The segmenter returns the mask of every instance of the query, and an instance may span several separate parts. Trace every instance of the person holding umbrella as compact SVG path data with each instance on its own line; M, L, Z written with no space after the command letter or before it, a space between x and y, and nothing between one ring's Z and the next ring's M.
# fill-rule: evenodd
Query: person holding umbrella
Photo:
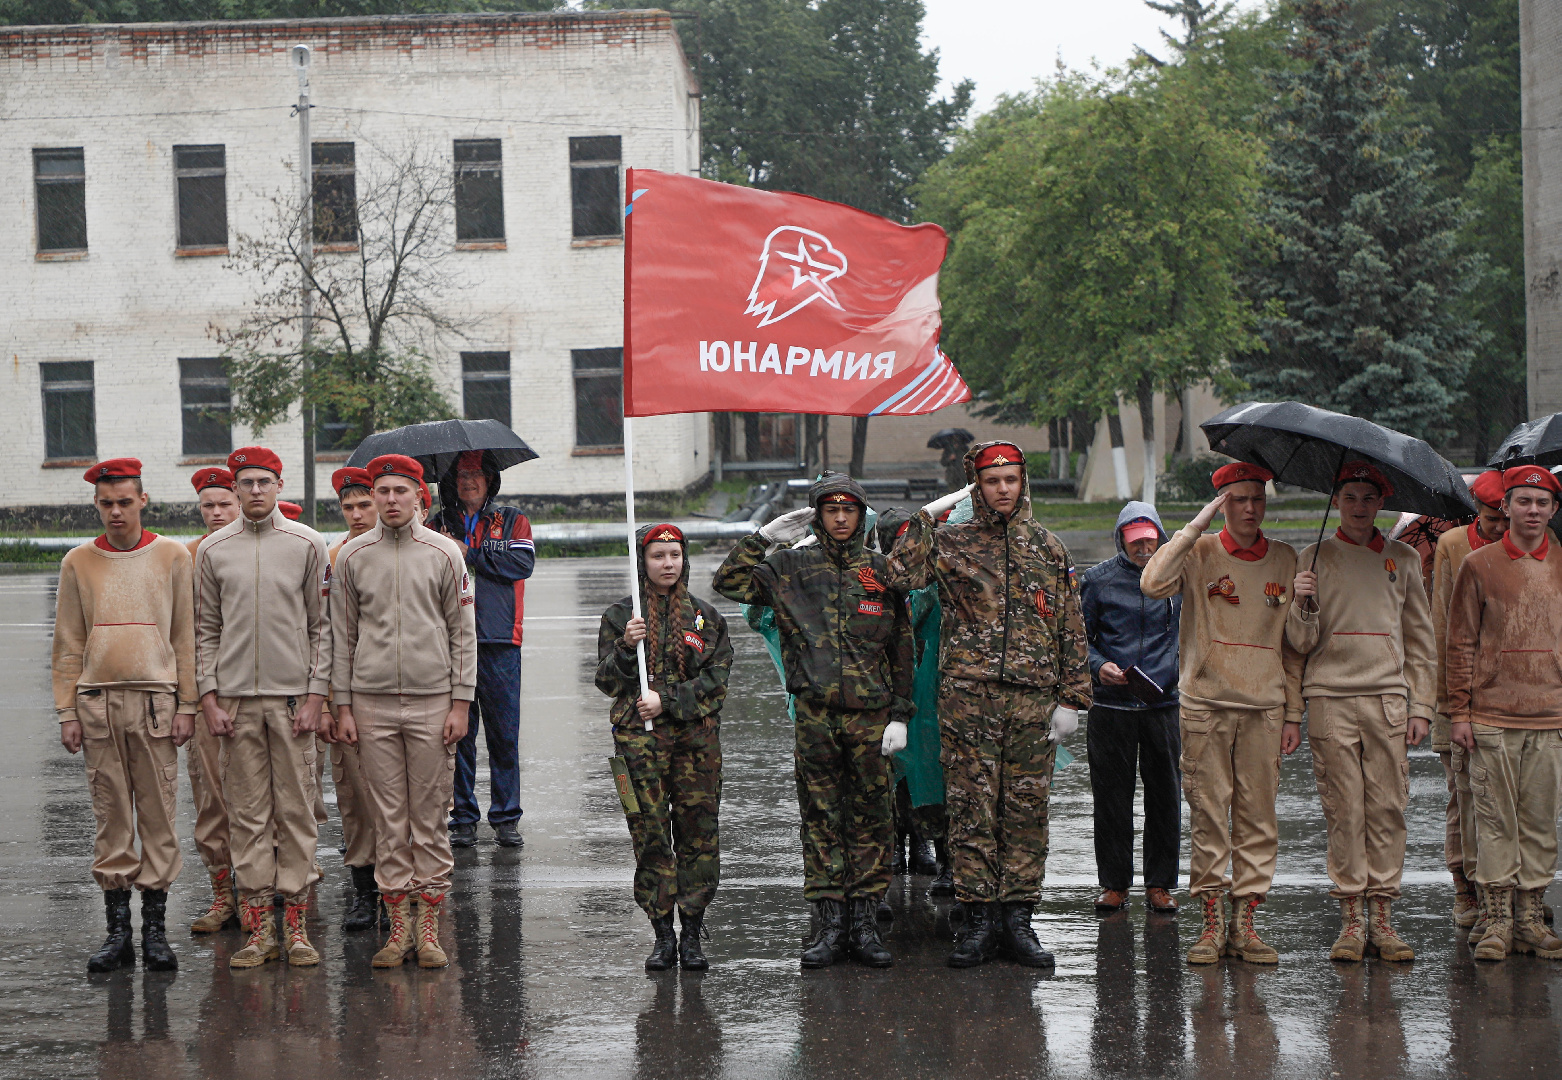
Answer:
M1408 796L1407 745L1420 745L1435 714L1435 638L1417 553L1408 544L1386 539L1374 524L1376 516L1395 489L1382 471L1366 460L1356 460L1341 467L1331 505L1342 519L1335 536L1304 549L1286 627L1288 643L1305 658L1302 682L1316 780L1328 828L1328 870L1341 911L1341 930L1329 954L1333 960L1360 961L1367 949L1388 961L1411 961L1415 951L1392 930L1391 904L1400 894L1406 843L1405 809ZM1287 720L1282 747L1288 755L1300 745L1301 727Z

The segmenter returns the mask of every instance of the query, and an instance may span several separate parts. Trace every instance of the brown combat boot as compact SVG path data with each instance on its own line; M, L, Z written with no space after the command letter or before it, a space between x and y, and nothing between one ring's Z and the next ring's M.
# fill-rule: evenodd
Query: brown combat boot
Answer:
M383 893L383 899L390 921L390 935L386 943L373 957L372 966L376 968L392 968L401 966L406 956L414 950L414 938L410 911L411 899L408 893Z
M1401 939L1391 925L1391 899L1383 896L1369 897L1368 941L1369 947L1380 959L1393 962L1412 961L1415 957L1414 949Z
M284 918L288 963L292 966L306 967L318 965L321 959L318 952L309 941L305 923L307 905L304 901L295 902L294 898L289 898L285 908Z
M1187 954L1187 963L1201 965L1218 963L1226 944L1226 930L1224 893L1206 893L1198 897L1203 921L1201 934Z
M1490 922L1490 905L1486 887L1476 882L1471 882L1476 898L1476 918L1466 939L1468 944L1473 947L1483 939Z
M191 933L213 933L237 927L240 923L237 900L234 892L231 868L225 867L210 874L213 893L213 900L208 910L191 924Z
M1512 949L1517 952L1532 953L1544 959L1562 959L1562 940L1544 923L1542 905L1543 889L1531 890L1516 890Z
M1458 927L1469 928L1473 926L1479 917L1479 904L1474 885L1468 878L1461 867L1451 868L1454 886L1453 920Z
M1226 955L1240 958L1250 963L1268 965L1278 964L1278 952L1262 940L1257 934L1253 924L1254 911L1263 898L1256 896L1239 897L1233 896L1231 900L1232 910L1226 945Z
M441 968L448 965L448 957L439 944L440 910L445 894L420 893L418 900L418 913L416 933L416 949L419 968Z
M276 934L273 913L274 902L271 893L259 893L245 898L240 908L241 923L249 936L245 946L230 957L230 968L243 969L258 967L271 960L279 959L281 954Z
M1474 959L1481 961L1502 961L1513 949L1514 926L1513 917L1513 888L1489 886L1485 888L1485 911L1486 931L1474 949Z
M1341 928L1339 935L1331 948L1330 960L1358 962L1363 959L1367 935L1364 922L1362 898L1358 896L1340 898Z

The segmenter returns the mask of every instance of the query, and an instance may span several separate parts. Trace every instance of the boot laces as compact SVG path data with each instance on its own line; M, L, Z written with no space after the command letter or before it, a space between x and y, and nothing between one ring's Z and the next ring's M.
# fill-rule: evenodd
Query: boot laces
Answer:
M1349 936L1360 938L1363 931L1361 905L1359 900L1347 903L1344 933Z
M269 914L272 904L271 900L268 896L263 904L245 903L242 907L242 920L245 929L250 932L245 946L263 950L266 945L266 935Z
M1212 940L1219 936L1221 918L1221 897L1217 894L1206 895L1203 904L1203 929L1201 935L1201 940L1207 938Z
M285 922L290 946L301 942L307 944L307 935L305 925L305 906L288 904L285 909Z
M1389 907L1387 903L1374 904L1373 929L1380 938L1396 937L1390 922Z
M385 901L391 924L388 941L406 940L405 905L405 894L395 896L386 896Z
M418 930L419 934L420 945L438 945L437 925L435 921L436 915L443 898L431 898L425 894L420 896L421 906Z
M1256 901L1248 900L1242 900L1236 905L1237 909L1236 917L1238 936L1242 938L1257 937L1253 924L1253 917L1256 906Z

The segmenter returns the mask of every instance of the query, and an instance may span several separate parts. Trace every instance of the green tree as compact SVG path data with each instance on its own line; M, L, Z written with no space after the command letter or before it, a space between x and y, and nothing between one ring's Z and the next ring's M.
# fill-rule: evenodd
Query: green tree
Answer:
M1474 211L1460 233L1460 249L1476 254L1483 262L1482 282L1463 298L1461 310L1485 328L1465 383L1465 399L1455 419L1469 435L1476 463L1485 463L1511 428L1528 418L1526 339L1526 308L1523 237L1522 163L1513 138L1495 137L1475 151L1472 170L1463 188L1465 203Z
M1448 417L1459 396L1481 330L1458 307L1480 274L1478 260L1458 251L1458 231L1469 218L1457 198L1439 198L1433 184L1433 162L1420 128L1393 126L1400 95L1371 49L1370 39L1353 31L1344 0L1300 0L1292 5L1297 25L1286 49L1306 67L1272 74L1274 102L1265 114L1270 146L1263 219L1280 238L1277 259L1254 267L1250 292L1262 313L1258 329L1268 349L1234 357L1234 369L1259 396L1296 399L1367 418L1413 435L1443 441L1450 433Z

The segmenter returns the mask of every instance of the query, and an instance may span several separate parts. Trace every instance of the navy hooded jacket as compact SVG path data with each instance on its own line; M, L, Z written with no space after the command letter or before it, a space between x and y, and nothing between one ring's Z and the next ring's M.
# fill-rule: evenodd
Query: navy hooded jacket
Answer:
M479 644L522 645L525 580L531 576L536 558L530 522L517 508L493 504L499 490L500 474L486 453L482 467L488 482L487 502L478 514L466 514L456 492L454 474L439 483L440 507L438 527L460 541L464 539L467 565L474 578L477 637Z
M1136 519L1147 519L1156 525L1163 545L1168 538L1155 507L1144 502L1129 501L1118 516L1115 532L1117 555L1085 571L1082 579L1081 598L1086 629L1094 703L1108 708L1138 710L1168 706L1178 702L1180 595L1159 600L1146 597L1140 589L1141 568L1127 556L1122 537L1123 527ZM1104 685L1099 678L1100 667L1110 661L1124 670L1136 666L1166 691L1162 701L1143 702L1125 685Z

